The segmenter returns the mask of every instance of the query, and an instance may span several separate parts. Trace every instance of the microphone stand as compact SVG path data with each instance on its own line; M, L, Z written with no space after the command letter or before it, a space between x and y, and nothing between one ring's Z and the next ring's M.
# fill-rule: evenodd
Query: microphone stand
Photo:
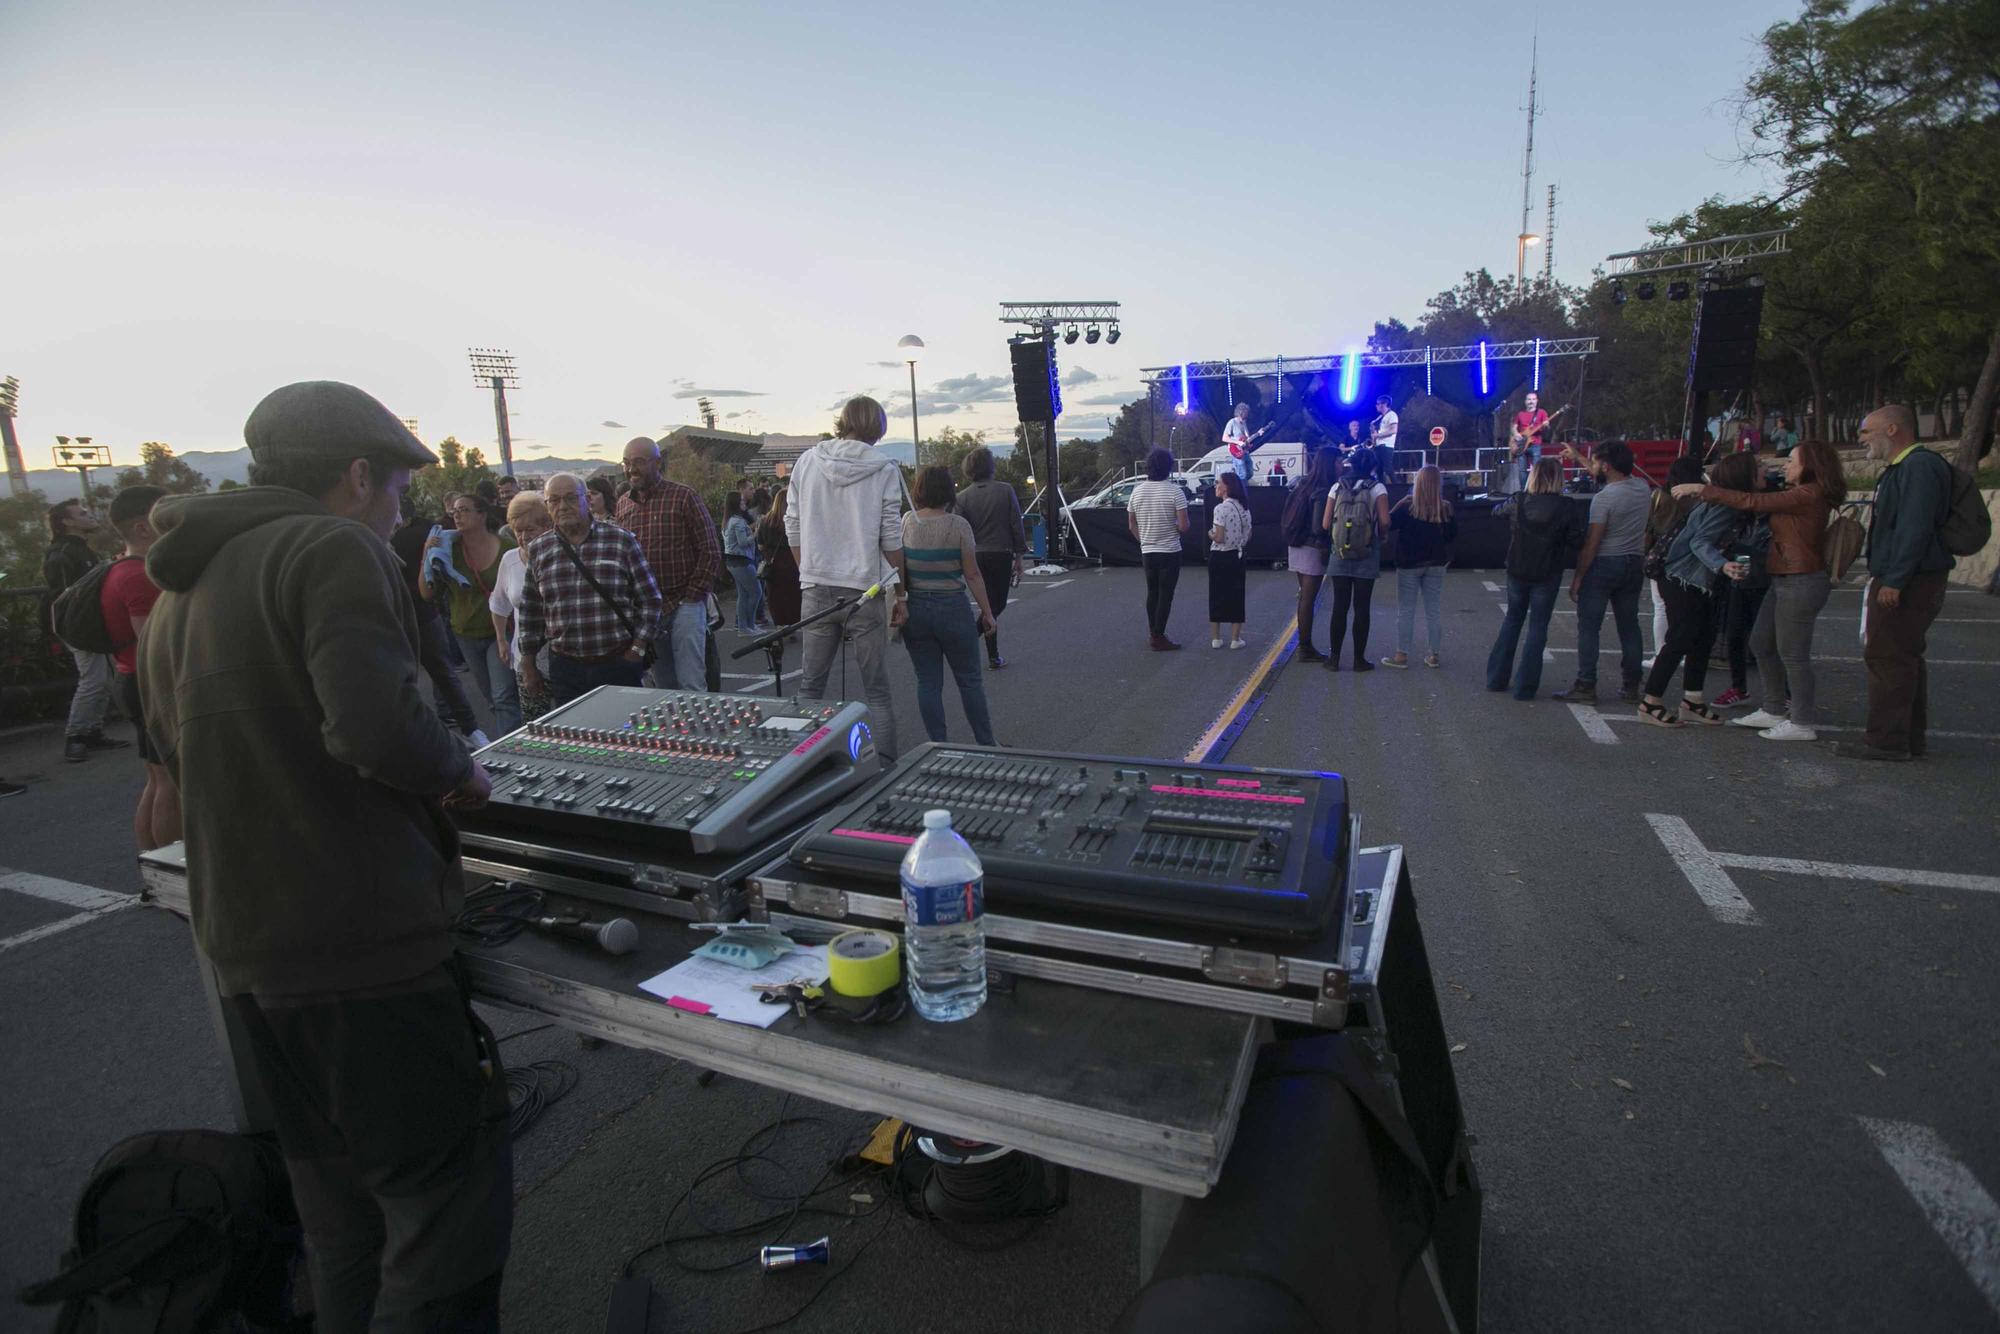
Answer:
M790 625L778 627L749 641L731 652L731 660L740 659L760 649L766 650L774 675L774 695L782 698L782 659L784 642L810 626L882 595L882 585L877 585L874 591L856 594L839 600L818 612ZM846 698L846 671L847 635L843 634L841 642L841 679L842 699Z

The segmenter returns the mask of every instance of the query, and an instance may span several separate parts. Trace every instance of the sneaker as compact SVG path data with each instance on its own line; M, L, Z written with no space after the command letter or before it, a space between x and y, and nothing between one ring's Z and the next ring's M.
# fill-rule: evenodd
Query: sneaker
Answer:
M1211 650L1221 650L1224 646L1223 641L1219 638L1211 638Z
M1407 669L1409 664L1407 658L1401 657L1385 657L1380 660L1382 666L1393 669Z
M128 741L110 737L99 731L84 735L81 740L86 748L93 751L125 749L133 745Z
M1004 658L998 655L993 655L988 658L988 666L990 670L998 670L1003 669L1008 665Z
M1759 735L1765 739L1775 741L1817 741L1817 733L1814 729L1800 725L1786 719L1773 726L1760 731Z
M82 736L72 736L65 739L64 754L65 761L71 763L81 763L89 757L89 748Z
M1230 641L1228 647L1233 650L1239 650L1247 647L1247 641L1240 638L1235 638Z
M1788 720L1761 709L1730 720L1732 726L1761 730L1774 728Z
M1593 704L1597 702L1596 684L1594 680L1587 681L1579 679L1566 690L1553 692L1551 698L1558 701L1570 703L1586 703Z
M0 798L18 796L28 789L23 785L0 780Z
M1726 689L1709 702L1710 708L1729 708L1740 707L1751 702L1747 692L1732 687Z

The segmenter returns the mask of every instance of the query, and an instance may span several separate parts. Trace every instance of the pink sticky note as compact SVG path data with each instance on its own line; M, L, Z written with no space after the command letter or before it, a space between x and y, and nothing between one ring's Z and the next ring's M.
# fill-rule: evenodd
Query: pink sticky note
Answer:
M708 1004L678 996L668 997L666 1003L672 1007L695 1014L706 1015L711 1013L711 1008Z

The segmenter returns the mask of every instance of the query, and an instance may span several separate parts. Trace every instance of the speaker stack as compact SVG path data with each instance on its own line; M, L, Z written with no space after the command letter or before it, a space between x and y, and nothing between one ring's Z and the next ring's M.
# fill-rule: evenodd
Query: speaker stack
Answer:
M1761 285L1709 289L1702 292L1697 313L1689 387L1694 393L1715 392L1734 394L1748 391L1753 375L1764 291Z
M1051 422L1061 414L1061 399L1054 346L1050 339L1030 338L1011 342L1010 349L1016 402L1019 420L1023 422Z

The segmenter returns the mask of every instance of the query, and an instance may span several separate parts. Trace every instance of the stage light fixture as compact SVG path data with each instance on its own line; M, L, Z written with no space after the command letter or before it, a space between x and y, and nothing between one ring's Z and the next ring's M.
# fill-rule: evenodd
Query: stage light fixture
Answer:
M1354 351L1348 351L1343 358L1339 387L1339 396L1342 404L1352 404L1358 395L1359 389L1360 354Z
M1683 301L1687 299L1691 291L1690 285L1684 281L1677 281L1670 284L1667 290L1667 299L1671 301Z
M1636 294L1638 299L1643 302L1653 300L1658 292L1653 282L1643 282L1637 285Z
M1064 342L1071 345L1075 344L1079 339L1080 333L1078 326L1071 324L1068 328L1064 336Z
M1532 369L1532 389L1539 394L1541 388L1542 352L1542 339L1538 336L1534 341L1534 347Z
M1628 299L1628 294L1622 282L1614 282L1611 287L1610 298L1614 305L1619 306L1625 305Z
M1484 397L1490 394L1490 379L1487 352L1487 341L1482 339L1478 344L1480 388L1481 396Z
M1115 345L1119 340L1121 336L1121 331L1119 326L1114 323L1110 327L1106 337L1106 341L1108 345Z
M1180 399L1176 409L1177 415L1187 415L1190 405L1190 392L1189 373L1187 364L1183 363L1180 369Z
M1088 327L1085 337L1086 344L1093 345L1099 342L1103 332L1098 325L1093 324Z

